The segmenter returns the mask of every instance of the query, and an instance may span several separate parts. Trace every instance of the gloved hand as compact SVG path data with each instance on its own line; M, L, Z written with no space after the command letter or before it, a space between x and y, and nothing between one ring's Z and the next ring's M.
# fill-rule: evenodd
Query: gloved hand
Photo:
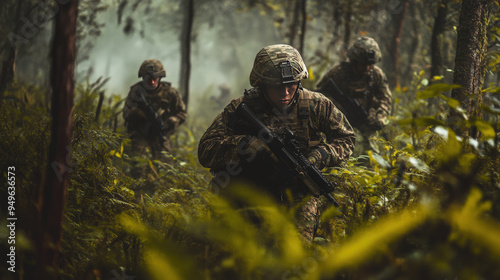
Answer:
M166 124L169 128L173 129L177 128L179 122L179 118L176 116L170 116L167 120Z
M259 159L265 158L271 156L275 158L274 154L272 152L264 142L258 138L253 136L248 136L243 138L238 146L238 152L247 162L251 162L256 158L261 158Z
M311 151L308 156L308 160L311 164L315 166L319 169L321 169L325 166L325 162L328 157L328 153L322 148L318 148Z
M368 120L368 128L371 130L375 131L383 129L384 125L385 127L384 119L382 115L382 114L376 112L375 109L371 108L369 113Z
M249 142L247 148L257 152L260 152L265 150L269 150L269 149L265 143L263 141L256 137L251 137L249 140Z

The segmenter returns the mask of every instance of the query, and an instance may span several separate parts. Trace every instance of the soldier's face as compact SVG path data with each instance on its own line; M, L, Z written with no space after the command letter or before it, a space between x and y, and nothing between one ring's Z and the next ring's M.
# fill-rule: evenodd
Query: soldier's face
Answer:
M368 74L368 73L373 67L372 63L371 65L363 63L361 63L357 62L355 67L358 72L362 74Z
M146 84L152 88L156 88L157 87L159 82L159 78L148 77L145 82L148 83Z
M266 88L268 96L273 105L278 108L282 108L286 106L291 102L294 95L298 87L298 83L291 83L293 84L281 85L275 85L267 86Z

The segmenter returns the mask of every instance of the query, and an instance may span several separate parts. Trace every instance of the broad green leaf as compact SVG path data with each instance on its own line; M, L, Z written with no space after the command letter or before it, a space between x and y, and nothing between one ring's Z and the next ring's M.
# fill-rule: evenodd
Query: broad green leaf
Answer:
M386 168L390 168L391 166L385 159L378 154L374 153L371 155L373 158L381 167Z
M408 160L408 164L409 163L418 170L422 172L428 173L430 169L429 168L427 164L423 161L419 159L414 157L410 157Z
M327 210L322 213L320 218L322 222L328 221L329 220L337 216L343 215L342 214L337 207L329 207Z
M424 90L417 93L417 99L425 99L435 97L442 97L442 93L456 88L460 88L460 86L455 84L437 83L431 85Z
M322 269L332 274L343 269L353 267L357 267L382 250L392 242L397 240L425 221L429 216L430 212L423 207L412 211L410 209L392 217L388 217L380 220L370 228L354 235L349 241L345 243L339 248L331 252L322 265Z
M446 143L443 147L442 152L443 150L443 155L440 159L446 162L450 160L454 160L460 154L461 150L461 145L454 132L450 129L448 129L448 138Z
M450 98L443 96L443 98L447 103L450 108L455 109L459 108L460 106L460 102L457 100L453 98Z
M179 271L166 259L164 255L156 250L152 249L146 249L144 255L144 261L146 264L154 279L159 279L180 280L185 279Z
M424 127L433 126L444 125L444 122L433 117L423 117L415 119L415 122L417 126Z
M491 139L495 137L495 131L493 127L487 122L483 120L478 119L474 121L473 122L472 124L477 127L477 128L482 134L482 138L487 139Z
M398 119L397 124L402 126L413 125L418 127L439 126L444 126L444 122L433 117L422 117L418 118L406 119L399 120Z
M443 76L433 76L432 79L434 81L438 81L443 79L445 77Z
M314 80L315 80L315 76L314 75L313 70L310 66L308 69L308 71L309 79Z

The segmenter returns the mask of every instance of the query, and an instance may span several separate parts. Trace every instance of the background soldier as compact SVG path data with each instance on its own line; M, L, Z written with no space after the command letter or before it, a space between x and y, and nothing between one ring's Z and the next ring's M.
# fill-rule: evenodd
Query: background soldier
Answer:
M268 193L280 202L284 202L287 193L292 193L294 203L307 197L307 191L297 178L290 179L290 174L282 174L275 157L263 141L252 135L249 126L241 122L234 112L242 102L246 103L265 126L278 135L284 135L285 127L292 130L297 137L299 148L303 155L307 155L310 162L319 168L337 165L352 153L355 139L353 130L345 117L330 100L318 93L302 88L300 81L308 77L307 69L298 51L291 46L279 44L263 48L256 56L250 78L250 83L254 88L246 91L243 97L232 100L216 118L200 140L198 152L200 162L203 166L211 168L216 176L231 166L240 168L238 174L228 179L233 187L235 182L244 181ZM317 223L319 198L312 197L296 212L296 224L305 241L312 241ZM228 186L213 181L213 186L219 190Z
M219 86L220 94L217 96L211 96L211 98L210 99L214 101L217 104L218 108L225 106L231 99L230 97L231 93L231 91L230 87L226 84L223 84Z
M170 143L169 138L177 127L185 121L186 115L185 106L176 89L167 82L160 82L161 78L166 76L166 72L161 62L155 59L148 59L143 62L139 69L138 76L142 81L137 83L132 86L126 100L123 111L123 117L125 121L125 125L132 141L133 154L144 155L149 148L154 158L160 157L160 152L164 150L170 152Z
M381 52L377 43L372 37L362 36L357 38L353 44L348 50L348 55L349 61L341 63L332 67L319 81L316 86L318 90L331 99L347 116L352 126L358 130L357 139L363 145L356 145L362 149L356 149L355 155L359 155L363 152L373 147L370 144L369 138L373 136L376 131L380 130L386 125L387 119L391 111L392 97L388 84L387 78L383 71L374 64L380 62L382 57ZM342 104L338 94L331 90L325 90L328 85L330 78L334 81L342 93L350 96L363 108L357 108L356 112L346 112L347 106ZM360 121L354 121L349 114L356 114L363 119ZM368 116L360 116L362 110L366 112Z

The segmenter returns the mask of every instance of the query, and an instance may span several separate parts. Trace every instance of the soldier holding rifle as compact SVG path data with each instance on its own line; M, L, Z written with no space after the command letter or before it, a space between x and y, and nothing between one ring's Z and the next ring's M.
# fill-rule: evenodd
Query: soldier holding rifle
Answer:
M329 99L318 93L310 91L302 87L300 81L308 77L307 69L298 51L291 46L279 44L266 47L258 51L250 76L250 83L253 88L244 92L244 96L231 101L215 119L200 140L198 152L200 163L204 166L210 168L215 175L213 187L222 194L232 188L238 188L238 182L245 182L268 193L279 202L294 205L301 201L306 200L298 209L296 215L296 224L303 238L309 243L313 240L318 217L318 195L329 196L329 184L319 170L327 166L335 166L349 157L354 147L355 135L349 123L345 117ZM222 180L217 180L219 174L230 174Z
M186 117L186 113L185 106L181 98L176 89L167 82L161 82L160 79L166 76L166 72L161 62L155 59L147 59L141 65L137 76L143 80L132 86L126 100L123 111L123 117L125 121L125 125L132 141L133 154L143 155L147 154L148 149L154 158L160 158L162 151L170 152L170 143L169 138L177 127L185 121Z
M369 149L374 149L374 146L370 144L369 138L373 136L386 125L391 110L392 98L386 75L375 63L380 62L382 57L381 52L377 43L373 38L366 36L362 36L357 38L353 44L348 50L348 55L349 60L334 66L318 81L316 88L327 97L329 97L346 116L353 127L358 130L358 147L363 149L361 150L356 149L355 155L359 155Z

